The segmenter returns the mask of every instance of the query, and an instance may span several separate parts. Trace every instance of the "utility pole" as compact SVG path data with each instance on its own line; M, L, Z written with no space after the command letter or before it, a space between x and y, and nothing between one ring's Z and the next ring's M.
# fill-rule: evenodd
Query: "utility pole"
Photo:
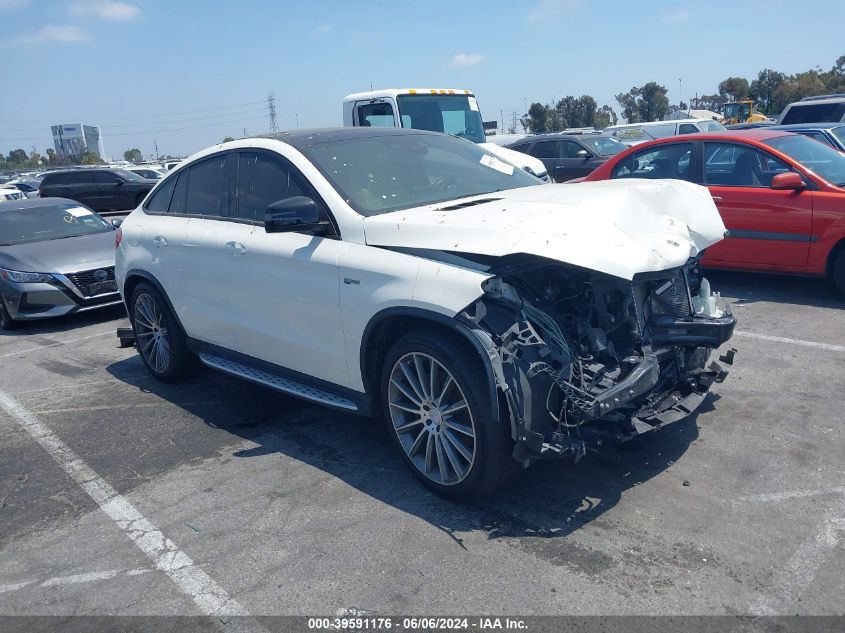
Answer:
M157 162L159 159L159 152L156 139L155 141L154 139L154 144L156 160Z
M298 113L295 114L296 122L296 129L299 129L298 117Z
M500 123L501 133L504 134L504 127L503 110L500 110Z
M247 130L244 126L243 131L243 136L245 139L248 135Z
M275 99L274 92L270 92L267 98L268 108L268 113L270 121L270 132L274 133L278 132L277 118L277 114L275 104Z

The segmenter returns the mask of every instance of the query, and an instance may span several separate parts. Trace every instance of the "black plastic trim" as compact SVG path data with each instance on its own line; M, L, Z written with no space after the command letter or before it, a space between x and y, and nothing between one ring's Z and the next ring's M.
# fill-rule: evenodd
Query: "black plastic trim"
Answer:
M346 412L367 416L373 415L377 408L373 406L372 399L367 393L363 393L289 369L283 366L265 361L213 344L195 338L187 337L187 342L190 349L197 354L205 352L272 374L343 397L355 403L359 410L353 411L321 402L318 405ZM279 392L294 397L299 397L287 392ZM306 401L311 402L308 398L300 398Z

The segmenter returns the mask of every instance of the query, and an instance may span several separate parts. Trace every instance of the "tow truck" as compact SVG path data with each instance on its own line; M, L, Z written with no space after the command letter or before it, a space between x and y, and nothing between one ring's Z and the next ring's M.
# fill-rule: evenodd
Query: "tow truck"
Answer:
M487 142L477 97L472 91L463 89L399 89L393 88L350 94L343 99L343 116L344 126L401 127L441 132L467 139L480 145L488 152L520 168L546 182L550 182L550 178L542 161L526 154Z

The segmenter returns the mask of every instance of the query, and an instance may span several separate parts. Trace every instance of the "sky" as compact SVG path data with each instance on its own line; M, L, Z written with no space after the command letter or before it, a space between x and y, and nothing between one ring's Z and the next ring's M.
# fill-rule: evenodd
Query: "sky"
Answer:
M0 152L35 147L42 155L52 144L49 125L75 123L100 126L106 155L121 160L124 150L137 147L145 154L187 155L224 139L269 132L267 96L274 93L279 129L342 125L342 97L371 88L423 87L471 89L477 94L484 120L511 120L535 100L546 104L567 95L589 95L619 111L614 95L653 80L668 87L670 103L716 92L719 81L731 75L753 79L764 66L791 74L818 66L827 71L845 50L843 0L720 2L581 0L421 0L367 1L279 0L0 0Z

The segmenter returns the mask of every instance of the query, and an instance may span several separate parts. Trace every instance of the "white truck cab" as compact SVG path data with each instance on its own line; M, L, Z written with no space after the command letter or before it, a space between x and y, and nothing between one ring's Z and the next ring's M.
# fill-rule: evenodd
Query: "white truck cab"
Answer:
M392 127L419 129L440 132L467 139L480 145L488 152L528 172L546 182L550 180L545 167L540 160L522 153L487 142L477 99L472 91L460 89L383 89L347 95L343 102L343 126Z

